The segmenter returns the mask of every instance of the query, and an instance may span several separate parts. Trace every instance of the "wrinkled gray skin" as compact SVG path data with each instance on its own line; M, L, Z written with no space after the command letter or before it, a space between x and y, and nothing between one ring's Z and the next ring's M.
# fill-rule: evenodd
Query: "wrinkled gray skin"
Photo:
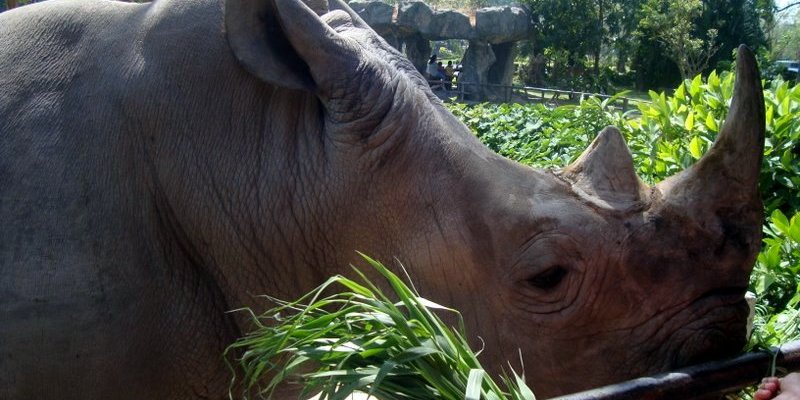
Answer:
M246 0L231 2L159 0L152 4L77 1L47 2L0 13L0 399L193 399L226 397L230 375L220 355L228 344L250 328L244 316L225 312L243 306L265 307L258 293L292 299L358 260L356 249L389 263L395 255L406 265L423 295L461 310L476 344L484 343L483 363L497 370L524 355L527 378L541 398L584 389L736 352L744 342L746 307L742 299L759 241L761 208L756 186L763 135L763 100L752 54L741 49L736 97L729 119L714 148L695 167L650 188L636 178L629 153L616 129L606 129L576 163L558 172L535 171L492 154L440 104L411 65L336 0L322 19L296 0Z

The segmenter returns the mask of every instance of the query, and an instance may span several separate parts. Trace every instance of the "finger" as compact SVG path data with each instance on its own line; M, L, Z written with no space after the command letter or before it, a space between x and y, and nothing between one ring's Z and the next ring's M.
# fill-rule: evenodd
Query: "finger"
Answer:
M753 400L769 400L773 398L775 394L774 392L769 390L763 389L758 389L754 394Z

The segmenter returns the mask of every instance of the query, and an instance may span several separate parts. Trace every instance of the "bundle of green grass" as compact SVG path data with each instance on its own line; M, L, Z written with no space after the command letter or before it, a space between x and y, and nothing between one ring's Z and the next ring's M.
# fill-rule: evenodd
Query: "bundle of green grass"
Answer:
M533 400L535 396L522 377L512 369L510 375L502 375L499 384L487 374L465 339L463 323L457 328L447 326L434 311L452 313L460 323L461 317L456 311L434 303L420 296L410 283L405 282L377 261L362 255L391 288L393 301L360 271L354 268L360 282L341 276L333 277L299 300L290 302L272 299L278 306L259 316L251 313L258 328L231 346L227 354L241 354L237 361L244 372L243 383L252 391L270 399L278 386L287 383L301 384L304 389L303 398L319 392L319 399L346 399L358 391L380 400L410 399L421 400L431 399L460 400L464 399ZM264 382L264 376L274 376L268 381Z

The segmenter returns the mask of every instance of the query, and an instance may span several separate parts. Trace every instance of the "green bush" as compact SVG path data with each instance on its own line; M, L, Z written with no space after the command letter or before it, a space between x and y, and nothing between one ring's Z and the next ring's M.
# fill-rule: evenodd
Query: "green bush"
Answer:
M470 106L462 103L449 103L450 110L478 135L482 142L496 152L510 159L526 164L544 168L555 168L563 166L578 156L599 130L608 125L620 123L622 119L620 115L603 111L609 100L604 102L592 97L584 100L579 106L570 105L562 106L552 110L541 104L522 105L518 104L491 104L487 103Z
M756 310L755 327L751 345L765 347L776 346L789 341L800 339L800 287L798 283L798 274L800 274L800 213L796 213L790 220L779 210L775 210L770 217L768 223L765 227L764 247L757 260L751 282L751 290L760 295Z

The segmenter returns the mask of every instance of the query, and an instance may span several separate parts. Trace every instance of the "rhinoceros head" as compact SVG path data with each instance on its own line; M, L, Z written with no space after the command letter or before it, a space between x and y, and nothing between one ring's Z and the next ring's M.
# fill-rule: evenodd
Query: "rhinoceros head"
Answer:
M728 118L711 150L692 167L653 186L645 185L636 175L630 154L618 130L607 127L575 162L547 179L562 191L548 189L533 195L545 204L531 203L528 222L536 227L518 251L509 274L515 288L510 304L523 305L505 331L513 333L509 343L526 343L525 338L535 337L525 359L529 368L538 368L539 359L558 372L546 375L546 381L537 385L544 394L562 393L611 382L625 376L634 377L735 354L745 344L747 307L742 299L759 245L762 207L757 188L764 136L764 115L759 74L751 53L745 48L740 48L735 95ZM528 334L533 330L546 333Z
M463 311L469 332L484 342L483 362L496 370L523 357L527 379L539 395L552 396L732 354L744 345L747 310L743 295L759 244L762 208L757 189L764 133L763 103L758 72L752 54L743 47L739 52L735 97L727 120L711 150L691 168L651 187L637 178L630 153L619 131L607 127L576 162L560 171L539 171L511 162L490 152L440 104L411 64L376 34L344 4L335 0L321 17L297 0L236 0L225 5L228 40L242 67L268 84L305 92L321 104L317 118L325 131L314 139L324 144L324 166L313 173L320 188L312 198L322 203L324 212L306 226L327 251L323 258L303 254L301 259L323 259L340 267L355 261L355 249L385 260L398 257L410 271L422 294ZM295 247L282 253L302 254Z

